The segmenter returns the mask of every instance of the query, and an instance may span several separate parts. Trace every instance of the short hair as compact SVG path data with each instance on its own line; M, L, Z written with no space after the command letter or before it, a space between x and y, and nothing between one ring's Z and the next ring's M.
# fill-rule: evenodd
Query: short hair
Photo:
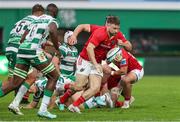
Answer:
M40 11L44 12L45 10L43 6L39 4L35 4L32 8L32 14L36 12Z
M46 9L48 15L49 13L51 16L56 17L58 15L56 15L58 12L58 8L55 4L52 3L48 4L48 5Z
M115 24L116 25L120 25L120 20L118 16L108 15L110 16L106 16L106 23Z

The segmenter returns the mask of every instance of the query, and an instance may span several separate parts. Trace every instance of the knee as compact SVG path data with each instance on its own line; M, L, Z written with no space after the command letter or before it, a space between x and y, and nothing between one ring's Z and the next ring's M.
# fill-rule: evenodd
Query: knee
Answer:
M130 84L130 81L128 77L125 76L121 78L121 82L123 86L124 85Z
M75 82L75 84L71 86L75 87L74 88L74 90L79 91L83 90L84 88L83 84L79 84Z
M11 82L10 83L11 89L15 89L21 85L22 83L22 81L18 80L16 82L16 79Z
M56 82L58 79L60 75L57 73L53 73L55 74L49 74L45 76L49 79L48 80L54 81L52 82Z
M92 93L96 94L97 93L100 91L100 86L94 86L90 88Z

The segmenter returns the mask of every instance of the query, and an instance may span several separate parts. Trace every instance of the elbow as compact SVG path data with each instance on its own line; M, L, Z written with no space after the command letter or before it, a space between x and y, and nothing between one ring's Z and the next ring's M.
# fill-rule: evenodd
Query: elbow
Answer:
M129 52L133 51L132 50L132 45L133 44L129 43L125 46L125 49Z

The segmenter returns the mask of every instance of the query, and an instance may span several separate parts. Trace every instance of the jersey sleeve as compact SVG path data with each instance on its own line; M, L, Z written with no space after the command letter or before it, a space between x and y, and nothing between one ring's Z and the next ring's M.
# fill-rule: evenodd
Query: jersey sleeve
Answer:
M122 54L123 58L121 61L121 65L120 63L121 67L128 66L128 59L129 57L126 51L124 50L122 50Z
M119 36L117 38L122 40L122 42L127 42L127 40L122 32L119 32L117 36Z
M90 32L92 33L97 29L103 26L100 26L92 24L91 26L90 24Z
M63 45L62 44L59 48L59 50L62 56L61 58L62 58L66 57L67 53L67 48Z
M103 29L98 29L91 35L90 42L96 46L97 47L103 40L104 36L103 35L104 31L101 30Z

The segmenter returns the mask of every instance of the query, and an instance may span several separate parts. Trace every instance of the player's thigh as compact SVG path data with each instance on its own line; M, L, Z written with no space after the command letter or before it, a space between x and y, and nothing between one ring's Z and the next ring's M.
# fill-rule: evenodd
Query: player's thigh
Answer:
M133 70L127 74L128 77L132 84L135 83L141 79L142 79L142 78L144 74L144 70L143 69L139 70L140 69L135 69Z
M109 74L104 73L102 79L102 84L103 84L107 83L109 78L111 75Z
M87 85L88 81L88 76L81 74L76 74L76 82L74 82L74 88L78 90L81 90Z
M36 69L32 67L30 67L27 78L26 77L26 82L31 86L36 80L37 75L38 73L37 69Z
M16 60L16 64L14 70L14 75L18 75L20 77L24 79L26 79L29 69L30 66L27 60L23 58L17 58Z
M120 79L123 79L121 80L127 83L131 83L132 84L136 82L137 80L137 76L134 72L130 72L124 76Z
M43 51L42 53L41 53L34 58L33 59L33 63L31 63L31 64L45 75L49 78L53 79L57 79L59 75L59 74L55 68L54 64L50 61L44 53Z
M91 74L89 77L89 84L91 89L93 89L100 90L102 79L103 78L99 75L95 75Z

